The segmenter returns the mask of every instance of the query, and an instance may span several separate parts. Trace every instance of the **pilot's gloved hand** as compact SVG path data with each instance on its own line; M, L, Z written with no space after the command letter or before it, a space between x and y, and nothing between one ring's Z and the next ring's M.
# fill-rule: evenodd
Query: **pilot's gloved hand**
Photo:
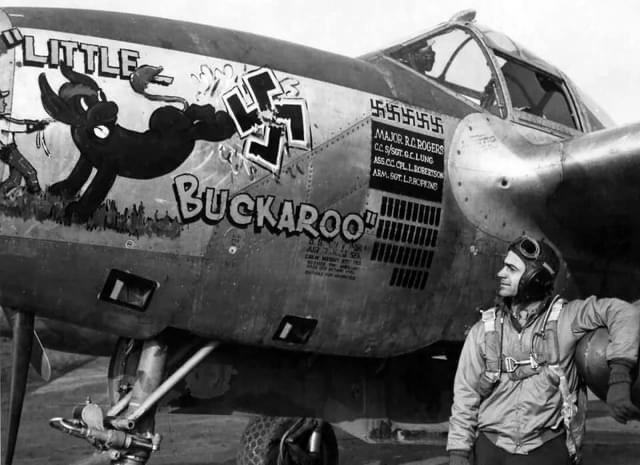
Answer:
M470 452L467 450L458 450L454 449L449 451L449 465L471 465L469 458Z
M615 420L621 423L625 423L632 419L636 419L640 420L640 409L633 405L630 394L631 388L631 364L625 361L617 361L609 361L610 370L609 385L606 401L612 416Z

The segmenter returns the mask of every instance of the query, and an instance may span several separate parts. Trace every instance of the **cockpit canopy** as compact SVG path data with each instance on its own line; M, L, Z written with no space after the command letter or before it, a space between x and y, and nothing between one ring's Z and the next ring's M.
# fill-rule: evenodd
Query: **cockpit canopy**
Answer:
M582 95L560 71L526 50L504 35L473 23L474 14L465 11L463 15L456 15L451 21L417 38L385 50L384 54L448 90L499 117L511 119L519 123L563 134L600 129L610 124L610 120L603 111Z

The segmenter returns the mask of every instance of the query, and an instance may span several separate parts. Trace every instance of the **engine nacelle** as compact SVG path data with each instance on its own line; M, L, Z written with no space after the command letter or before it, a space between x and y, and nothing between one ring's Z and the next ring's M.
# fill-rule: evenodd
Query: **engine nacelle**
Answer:
M609 334L606 328L600 328L585 335L578 344L576 351L576 362L580 373L585 380L587 385L600 399L605 400L608 388L609 369L607 363L606 354L606 350L609 340ZM640 378L637 376L638 372L637 368L631 373L634 380L632 391L632 400L635 405L640 407Z

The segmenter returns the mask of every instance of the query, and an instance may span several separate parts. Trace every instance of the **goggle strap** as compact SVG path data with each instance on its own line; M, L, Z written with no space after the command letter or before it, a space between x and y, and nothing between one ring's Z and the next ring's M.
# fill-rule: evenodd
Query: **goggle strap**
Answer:
M552 276L556 275L555 274L555 270L547 263L545 262L541 265L548 271L549 271Z

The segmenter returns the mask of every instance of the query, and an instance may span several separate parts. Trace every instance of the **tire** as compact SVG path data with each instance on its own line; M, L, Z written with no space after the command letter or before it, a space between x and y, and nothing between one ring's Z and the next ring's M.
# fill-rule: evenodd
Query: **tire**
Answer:
M299 418L273 417L260 416L251 420L242 435L240 445L240 449L237 456L237 465L278 465L278 458L281 438L296 422ZM330 424L324 422L322 432L322 440L320 454L314 463L318 465L339 465L337 441L334 431ZM296 440L296 445L305 449L311 433L306 433ZM285 450L285 459L283 465L303 465L298 462Z

